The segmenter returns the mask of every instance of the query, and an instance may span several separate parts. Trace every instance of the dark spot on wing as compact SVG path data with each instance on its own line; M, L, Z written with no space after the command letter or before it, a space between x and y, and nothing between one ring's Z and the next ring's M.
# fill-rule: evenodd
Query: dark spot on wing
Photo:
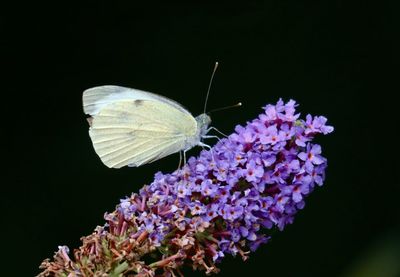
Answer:
M143 104L143 100L135 100L134 103L135 107L136 105L137 107L142 105Z

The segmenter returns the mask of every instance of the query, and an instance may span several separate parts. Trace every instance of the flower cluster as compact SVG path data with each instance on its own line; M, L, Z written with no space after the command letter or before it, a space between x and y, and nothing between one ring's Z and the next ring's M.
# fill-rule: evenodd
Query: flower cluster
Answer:
M239 255L246 259L249 252L254 251L269 239L269 230L273 228L283 230L286 225L293 222L294 215L305 206L305 197L311 193L315 187L323 184L325 169L328 162L321 155L321 147L311 141L317 133L327 134L333 131L333 127L327 126L325 117L307 115L305 120L300 119L295 110L297 104L292 100L286 103L279 99L276 105L267 105L263 113L244 127L237 126L234 134L222 139L209 151L203 150L198 158L190 158L182 168L170 174L157 173L153 182L136 193L121 201L114 212L105 216L108 223L103 227L99 227L91 236L84 238L84 244L79 250L75 250L75 262L69 258L67 248L62 246L56 254L54 263L46 259L41 266L44 270L39 276L89 276L116 273L126 276L152 276L157 273L171 274L178 273L181 266L185 264L210 273L218 272L216 265L226 254ZM145 262L149 255L153 261Z

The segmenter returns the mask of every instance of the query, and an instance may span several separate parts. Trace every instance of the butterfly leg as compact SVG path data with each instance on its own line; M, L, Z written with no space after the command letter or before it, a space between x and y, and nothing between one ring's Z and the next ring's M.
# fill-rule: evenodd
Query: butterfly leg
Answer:
M184 164L183 162L184 166L186 163L186 151L188 150L184 150L183 153Z
M211 150L211 146L208 145L202 142L198 142L200 143L198 145L202 147L206 147L207 149Z
M179 162L177 170L179 170L181 168L182 158L182 151L179 151Z
M212 147L202 142L198 142L200 143L198 145L202 147L203 149L204 147L210 150L211 154L211 156L214 162L215 162L214 155L212 148Z
M215 138L219 140L221 139L217 136L209 135L204 135L201 137L206 139L209 138Z
M212 127L209 127L206 131L207 133L212 130L214 130L225 137L229 137L227 135L220 131L216 128L211 126Z

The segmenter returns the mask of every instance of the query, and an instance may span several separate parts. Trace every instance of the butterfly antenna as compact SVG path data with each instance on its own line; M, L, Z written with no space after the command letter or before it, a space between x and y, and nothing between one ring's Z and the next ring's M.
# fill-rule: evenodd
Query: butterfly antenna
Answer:
M237 104L224 107L214 109L206 113L209 114L214 113L214 112L228 109L242 106L242 103L241 102L237 103Z
M215 73L218 67L218 62L215 62L215 64L210 80L206 96L206 98L204 106L204 113L206 113L206 108L207 104L210 91L210 90L213 80Z

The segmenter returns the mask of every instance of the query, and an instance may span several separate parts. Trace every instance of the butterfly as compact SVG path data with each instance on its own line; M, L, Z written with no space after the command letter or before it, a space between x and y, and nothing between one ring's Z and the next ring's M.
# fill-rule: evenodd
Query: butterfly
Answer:
M104 164L111 168L120 168L124 166L137 167L157 160L174 153L183 151L185 158L185 152L197 145L210 148L207 144L202 143L201 139L214 136L207 136L211 119L205 112L195 117L181 105L173 100L154 93L118 86L107 85L90 88L83 92L83 112L91 116L88 120L90 125L89 134L96 152Z

